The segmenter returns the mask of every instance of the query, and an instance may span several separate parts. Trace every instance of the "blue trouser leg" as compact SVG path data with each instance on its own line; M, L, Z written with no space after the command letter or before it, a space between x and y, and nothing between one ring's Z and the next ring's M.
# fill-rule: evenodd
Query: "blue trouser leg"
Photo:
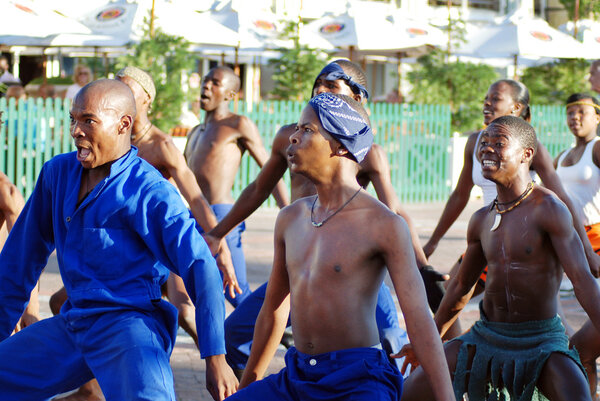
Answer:
M135 311L118 312L105 314L95 320L92 325L79 336L79 344L91 369L94 373L107 400L130 400L175 401L173 374L168 362L174 341L174 333L171 329L174 323L171 316L164 317L159 309L151 313L142 313Z
M239 285L242 290L242 294L236 294L236 298L231 298L228 291L226 291L225 296L232 306L237 307L251 292L247 277L245 257L242 245L242 234L245 229L245 223L241 223L232 230L229 235L226 236L226 240L231 254L232 260L236 275L237 280ZM216 204L211 206L218 221L221 221L229 211L233 205L225 204Z
M228 363L235 369L244 369L250 353L255 323L265 298L267 284L266 282L247 297L228 317L225 322L225 337ZM396 308L389 288L384 282L379 291L376 312L376 317L381 343L387 353L397 353L408 341L406 332L400 327ZM401 365L401 360L397 360L397 364ZM288 326L292 323L288 319Z
M12 336L0 343L0 400L7 400L39 401L49 399L56 395L76 388L93 378L93 374L88 367L80 351L73 340L66 321L61 314L57 316L37 322Z
M376 318L381 344L387 354L399 352L402 347L409 342L406 331L400 327L397 312L394 301L389 288L385 283L382 283L378 295L376 313ZM394 360L399 368L401 368L404 358Z

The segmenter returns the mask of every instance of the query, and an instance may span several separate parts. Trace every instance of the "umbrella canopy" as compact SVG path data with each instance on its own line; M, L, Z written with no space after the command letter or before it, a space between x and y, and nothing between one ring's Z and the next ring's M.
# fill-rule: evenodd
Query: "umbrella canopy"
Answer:
M392 22L386 17L386 13L380 12L381 5L373 3L369 6L363 2L349 2L346 12L339 15L326 15L305 25L300 32L300 42L313 48L317 48L327 51L352 48L352 50L365 51L371 51L388 50L396 47L394 39L394 28ZM383 4L386 8L390 6Z
M202 17L217 23L227 29L236 33L238 42L233 45L241 49L251 50L272 49L290 46L290 44L278 39L279 23L277 16L268 10L253 7L251 3L247 3L239 8L234 8L232 0L227 2L215 3L210 10L200 13Z
M600 22L587 19L582 19L577 22L577 39L581 41L588 51L595 58L600 57ZM573 35L575 26L574 22L570 21L558 28L569 35Z
M547 22L538 18L532 18L521 15L514 14L507 17L498 24L489 25L468 31L466 37L467 43L458 47L454 54L471 56L481 58L505 58L522 56L536 58L542 57L561 58L588 58L592 57L582 44L571 37L549 26Z
M42 38L65 32L77 34L88 34L92 31L81 23L74 19L65 16L55 11L44 8L27 0L0 0L0 7L2 10L2 22L0 25L0 43L7 45L36 45L45 43Z
M340 15L327 15L304 26L301 32L301 42L311 47L328 51L338 49L349 49L351 56L354 51L362 55L382 55L386 56L400 54L404 57L414 57L429 51L432 46L443 46L445 40L442 31L428 24L411 19L402 14L401 10L394 8L387 3L379 4L371 2L357 1L350 1L348 5L346 12Z
M209 12L200 12L190 7L182 10L181 6L176 6L163 2L157 5L156 14L156 23L166 34L177 36L181 36L193 44L202 44L228 46L233 47L237 46L241 39L239 32L224 25L211 16Z

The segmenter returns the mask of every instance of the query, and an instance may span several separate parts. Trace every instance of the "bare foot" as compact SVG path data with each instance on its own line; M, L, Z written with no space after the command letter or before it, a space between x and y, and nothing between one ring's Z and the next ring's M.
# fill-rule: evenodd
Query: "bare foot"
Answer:
M98 383L96 379L94 379L80 387L77 391L67 396L60 398L56 398L52 401L105 401L105 399Z

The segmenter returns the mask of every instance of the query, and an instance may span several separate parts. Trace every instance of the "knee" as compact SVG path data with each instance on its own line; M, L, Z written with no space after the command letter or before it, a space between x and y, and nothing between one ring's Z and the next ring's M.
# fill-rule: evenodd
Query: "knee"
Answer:
M59 291L55 293L50 297L49 304L51 310L53 314L54 315L55 315L59 314L63 304L66 302L67 298L66 292L59 290Z

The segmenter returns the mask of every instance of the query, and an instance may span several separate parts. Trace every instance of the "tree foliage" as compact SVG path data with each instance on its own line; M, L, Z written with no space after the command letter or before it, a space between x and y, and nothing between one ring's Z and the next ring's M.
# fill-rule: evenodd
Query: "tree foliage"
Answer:
M145 19L142 40L138 43L133 45L134 54L121 57L117 63L117 69L129 65L135 66L146 71L153 77L156 88L156 97L153 103L150 115L151 121L162 130L167 132L179 123L182 107L186 99L186 95L182 88L182 80L184 72L193 68L193 59L188 52L189 44L183 37L171 36L155 28L153 36L151 38L149 19Z
M565 101L572 93L589 91L589 83L587 82L586 75L589 69L589 62L580 59L578 60L563 60L527 68L522 76L521 80L528 88L530 92L531 102L535 104L564 104Z
M590 18L588 19L600 18L600 0L579 0L579 18ZM565 8L568 14L570 20L574 20L575 14L575 6L576 0L559 0L560 2Z
M301 44L299 39L299 23L290 21L286 21L280 37L283 40L291 40L293 44L293 48L289 49L283 48L278 49L281 53L281 57L269 60L269 65L275 69L272 77L276 87L270 93L281 100L295 100L302 101L311 98L312 82L322 68L323 64L327 57L326 53Z
M447 62L443 52L437 50L418 59L417 67L412 71L408 73L408 77L412 84L411 98L417 103L434 104L450 104L452 115L452 128L460 132L466 132L480 128L482 121L482 100L488 88L499 77L491 66L460 62L460 61Z

